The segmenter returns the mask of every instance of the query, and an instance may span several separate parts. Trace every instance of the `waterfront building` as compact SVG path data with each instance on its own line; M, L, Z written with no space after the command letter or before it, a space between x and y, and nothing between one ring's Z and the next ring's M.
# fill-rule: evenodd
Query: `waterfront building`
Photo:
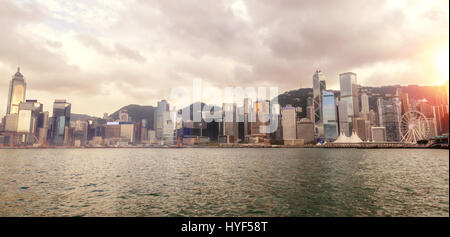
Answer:
M380 125L378 123L378 117L377 113L373 110L371 109L369 113L369 119L368 117L369 123L372 126L376 126Z
M155 112L154 113L154 126L156 134L156 138L161 139L163 138L164 120L166 116L167 118L166 114L169 110L169 106L166 100L162 100L162 101L157 102L157 107Z
M314 106L312 105L310 105L306 107L306 117L312 121L314 121Z
M400 95L401 99L401 113L402 115L410 111L410 106L408 93L403 93L403 91Z
M18 122L18 117L19 117L18 113L14 114L6 114L4 121L5 125L4 130L8 132L17 132Z
M10 82L9 86L8 99L7 106L7 110L6 114L17 114L19 111L19 105L20 103L25 101L26 85L26 83L24 77L21 73L20 71L20 67L18 67L16 72L13 76L11 81Z
M21 102L19 105L18 119L17 126L17 132L24 133L25 137L25 144L32 144L38 142L37 133L38 135L38 128L37 124L39 115L42 111L43 107L41 103L37 102L37 100L26 100L25 102Z
M105 137L106 124L102 125L104 124L96 124L95 128L95 132L94 137L102 137L103 140Z
M74 135L74 128L67 126L65 127L64 128L64 133L63 144L61 145L69 146L73 146L74 144L74 139L73 141Z
M156 134L155 130L148 130L148 137L150 144L153 144L157 142L156 135Z
M239 137L239 125L237 121L237 108L235 103L223 103L222 107L223 115L223 119L224 117L222 124L223 128L222 129L223 133L221 134L224 136L228 136L232 137L232 141L237 142Z
M47 144L48 130L49 112L47 111L43 111L45 112L40 112L39 115L37 124L38 130L38 141L39 145L45 145Z
M362 141L366 141L369 140L369 124L367 120L363 118L357 118L355 122L356 126L356 133L358 136Z
M298 140L303 140L303 143L306 144L315 144L315 140L314 125L311 120L310 120L307 118L301 118L297 123L297 132L296 136Z
M416 109L420 112L424 114L427 118L434 118L435 116L435 112L432 104L431 104L425 99L421 99L416 102Z
M251 135L251 124L249 120L249 113L251 113L251 100L248 98L244 98L244 103L243 107L244 111L244 120L243 118L244 124L244 139Z
M435 130L437 135L447 134L449 131L449 114L448 105L441 105L437 106L433 106L433 117L432 117L434 121L436 126Z
M386 128L384 127L371 127L372 142L385 142L386 140Z
M170 145L175 143L175 139L176 139L174 132L174 128L172 119L170 114L169 105L166 100L162 100L157 103L157 107L154 116L154 121L155 125L154 126L156 134L156 138L160 140L165 144Z
M349 122L348 119L348 108L347 101L341 100L340 99L338 108L339 118L339 133L342 134L342 133L346 136L350 136Z
M365 118L363 119L369 120L370 107L369 106L369 95L368 97L367 93L363 92L361 95L361 108L360 117Z
M368 114L369 112L369 95L368 97L367 93L363 92L361 95L361 113L364 114Z
M291 107L289 104L288 107L283 107L281 110L281 118L282 134L283 140L295 140L296 138L297 133L296 124L296 111L295 107Z
M354 130L352 120L355 117L359 117L359 107L358 94L357 77L356 73L350 72L346 72L348 73L343 73L339 75L340 79L340 100L346 102L347 108L347 121L349 124L349 130L352 131Z
M280 113L278 113L276 117L276 119L278 119L277 123L278 125L276 130L275 133L271 134L271 137L272 141L278 142L283 140L283 130L282 121L282 117Z
M335 140L338 136L338 123L336 107L336 102L334 92L330 91L323 91L323 96L322 101L323 107L322 112L323 110L323 122L324 136L326 140Z
M259 100L254 103L253 110L251 114L252 121L251 124L251 135L254 136L267 137L266 129L265 131L264 129L267 124L268 124L270 116L270 101L268 100Z
M105 131L105 139L119 138L120 136L120 126L119 122L109 122L106 124Z
M326 85L325 78L323 74L320 70L316 70L316 71L313 76L313 96L314 116L314 123L319 124L323 123L322 122L322 91L326 89Z
M120 137L122 138L122 142L124 140L130 142L128 143L133 143L134 141L134 124L131 122L120 122Z
M429 127L429 129L425 135L425 138L429 139L434 137L437 136L438 136L436 132L437 132L436 128L436 124L435 120L431 118L427 118L427 120L423 123L427 123ZM425 125L421 125L422 127L427 126Z
M96 122L93 120L90 119L86 121L87 123L87 141L92 140L95 135L95 132Z
M386 128L386 141L401 141L400 121L401 123L401 101L396 97L386 99L378 98L377 104L379 112L378 111L380 125Z
M148 134L148 126L149 128L148 120L146 119L142 119L140 123L140 132L139 141L142 143L147 142L149 141Z
M71 106L72 105L65 100L66 99L58 99L54 101L53 110L54 123L52 129L53 129L52 133L53 143L55 145L63 145L65 135L66 127L69 127L70 123Z
M78 121L72 121L70 122L71 126L71 128L73 128L74 137L73 138L75 144L76 142L78 146L84 146L87 144L88 138L88 122L86 121L76 120Z

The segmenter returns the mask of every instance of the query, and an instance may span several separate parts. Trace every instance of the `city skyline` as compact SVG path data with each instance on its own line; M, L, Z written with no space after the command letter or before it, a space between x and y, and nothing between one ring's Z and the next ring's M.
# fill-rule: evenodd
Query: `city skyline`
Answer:
M340 90L327 90L325 78L319 69L312 76L314 88L295 96L294 106L286 101L279 104L278 88L223 88L225 96L218 96L221 92L206 88L206 92L224 100L222 104L208 105L203 106L194 100L202 101L205 91L200 80L194 80L191 93L188 88L177 87L172 90L170 99L185 101L192 99L193 105L186 107L171 106L164 98L152 110L151 114L132 120L127 109L119 109L117 119L105 113L103 118L77 119L71 121L71 103L64 99L54 99L52 117L48 112L43 110L43 104L34 99L26 99L27 84L19 67L9 83L7 112L1 123L1 146L23 146L44 147L48 145L84 147L89 146L127 146L131 145L162 146L175 146L206 144L255 144L264 145L282 143L286 146L320 145L330 142L336 144L383 145L383 142L397 142L402 145L427 143L438 135L448 135L448 91L442 86L433 88L434 97L429 103L424 96L410 100L408 92L397 86L390 88L395 90L380 92L383 87L365 87L358 84L357 73L351 72L340 73ZM369 99L376 100L376 105L370 103ZM281 94L291 96L290 92Z
M326 79L327 89L339 89L339 73L351 71L358 73L358 84L369 86L392 85L396 84L441 85L448 77L448 1L421 2L367 2L312 4L308 1L283 5L276 3L257 1L227 1L197 4L183 4L164 1L120 3L109 1L107 6L98 2L63 3L56 1L5 1L0 24L5 31L0 47L0 86L4 88L0 94L0 101L7 101L6 89L16 66L20 64L27 83L27 99L37 99L46 106L44 110L48 111L54 99L64 98L74 103L73 112L100 116L105 112L110 113L127 104L155 105L160 99L168 99L171 87L189 86L193 78L199 78L213 86L278 86L280 93L296 88L312 88L311 74L318 68L322 70ZM348 18L336 13L336 4L341 5L343 11L352 12ZM352 17L363 16L365 21L354 21ZM191 21L184 22L183 14L189 14ZM6 114L6 106L0 106L0 114ZM273 18L275 12L287 12ZM132 8L136 4L143 5L140 9Z

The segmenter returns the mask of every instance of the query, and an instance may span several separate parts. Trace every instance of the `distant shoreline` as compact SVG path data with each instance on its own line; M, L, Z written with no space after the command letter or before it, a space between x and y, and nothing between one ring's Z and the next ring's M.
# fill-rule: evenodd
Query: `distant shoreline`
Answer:
M398 144L378 146L376 145L369 146L363 145L339 144L341 145L305 145L301 146L269 145L229 145L207 146L186 146L182 147L170 146L126 146L113 147L109 146L101 147L79 147L59 146L37 147L0 147L0 149L65 149L185 149L194 148L192 149L213 148L255 148L259 149L264 148L309 148L318 149L322 148L329 149L445 149L449 150L448 146L440 146L432 147L421 145Z

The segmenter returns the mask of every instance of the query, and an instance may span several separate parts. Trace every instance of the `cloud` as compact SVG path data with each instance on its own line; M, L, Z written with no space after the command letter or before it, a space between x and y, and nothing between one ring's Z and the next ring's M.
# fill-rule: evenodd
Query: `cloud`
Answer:
M144 63L146 60L146 58L142 56L139 52L131 49L119 43L115 43L113 48L109 48L109 47L103 44L97 39L93 36L88 34L80 34L76 36L79 41L87 47L91 48L103 55L109 57L125 58L137 61L137 62Z
M177 1L173 0L97 1L82 0L74 2L54 0L39 0L34 2L5 0L0 9L0 26L2 33L0 40L0 84L4 93L0 94L0 100L6 101L7 84L19 62L28 84L27 95L50 103L55 98L67 98L71 100L75 112L100 115L104 112L111 112L126 104L155 104L157 100L169 97L170 89L177 86L191 87L192 78L201 78L207 84L221 88L225 86L255 87L265 85L278 86L281 91L312 86L312 73L320 67L327 77L327 86L338 89L338 73L353 71L358 74L358 82L365 85L400 84L434 84L430 77L438 77L429 61L439 50L448 50L448 33L449 23L448 1L442 0L427 1L413 0L365 0L320 1L312 0L287 0L283 1L257 0Z

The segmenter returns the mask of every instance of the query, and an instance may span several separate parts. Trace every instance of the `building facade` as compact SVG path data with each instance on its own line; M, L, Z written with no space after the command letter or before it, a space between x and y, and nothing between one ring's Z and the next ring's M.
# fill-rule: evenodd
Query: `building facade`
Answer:
M282 134L283 140L295 140L297 135L296 122L296 111L295 107L283 107L281 110L281 118Z
M345 101L347 106L347 119L349 126L350 131L353 131L353 118L359 117L359 107L358 94L357 77L356 73L350 72L346 72L348 73L343 73L339 75L340 79L340 97L341 101Z
M323 108L323 123L324 135L325 139L330 141L335 140L338 136L339 135L338 130L338 123L336 107L336 103L335 96L334 92L330 91L323 91L323 96L322 100Z
M386 133L386 141L401 141L401 133L400 129L401 115L401 101L396 97L385 99L379 98L377 102L379 119L380 126L385 127Z
M24 77L20 72L20 67L18 67L16 72L13 76L11 81L10 82L8 95L7 110L7 114L17 114L19 111L19 105L20 103L25 101L26 85L26 83Z
M62 145L64 144L64 140L66 128L70 126L70 124L71 104L66 101L65 99L61 99L61 100L58 99L54 101L53 110L53 123L54 123L52 127L53 131L52 132L52 136L53 144L56 145Z

